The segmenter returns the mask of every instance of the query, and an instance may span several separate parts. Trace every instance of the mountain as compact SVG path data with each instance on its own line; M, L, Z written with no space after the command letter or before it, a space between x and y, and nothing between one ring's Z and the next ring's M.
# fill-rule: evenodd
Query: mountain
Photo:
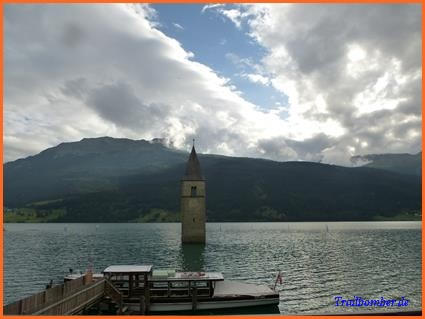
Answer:
M411 154L376 154L360 155L352 157L351 160L354 163L366 163L363 167L377 168L391 171L403 174L409 174L414 175L421 176L422 156L422 152L413 155Z
M78 142L62 143L55 147L47 149L36 155L4 164L4 182L5 206L21 206L29 202L42 199L46 199L93 191L116 190L118 186L113 183L113 177L143 173L147 174L160 171L178 163L182 163L186 160L187 154L183 152L170 149L155 141L151 142L143 140L118 139L107 137L87 138Z
M180 180L183 174L188 153L168 148L159 141L132 140L103 137L82 140L78 142L64 143L44 151L37 155L4 164L4 201L8 208L24 208L32 211L32 218L43 218L47 221L88 222L115 222L159 220L168 221L178 221ZM394 218L399 215L419 211L421 207L421 182L418 176L368 167L351 168L310 162L277 162L263 159L243 158L199 154L199 159L207 184L207 217L209 221L285 221L328 220L372 220L378 218Z

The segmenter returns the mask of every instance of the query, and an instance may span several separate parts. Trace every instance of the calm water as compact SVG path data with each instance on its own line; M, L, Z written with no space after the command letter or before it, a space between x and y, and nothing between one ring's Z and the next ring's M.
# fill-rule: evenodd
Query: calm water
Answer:
M44 289L45 285L52 279L58 284L71 267L75 270L85 270L92 259L95 270L99 272L111 264L153 264L156 268L165 267L180 270L222 271L226 278L255 283L273 284L278 268L282 271L283 283L279 288L281 301L279 307L282 314L293 314L334 313L344 311L363 311L367 309L335 307L334 297L339 295L347 299L357 296L374 299L398 299L404 296L411 302L404 310L421 309L421 222L335 222L327 223L207 223L207 245L184 247L180 244L180 224L173 223L167 224L5 224L4 295L6 304Z

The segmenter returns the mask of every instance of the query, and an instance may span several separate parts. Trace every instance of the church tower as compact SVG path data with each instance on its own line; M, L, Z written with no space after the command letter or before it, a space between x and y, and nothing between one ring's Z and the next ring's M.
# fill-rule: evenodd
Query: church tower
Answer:
M205 195L206 197L205 185L205 181L201 173L200 164L194 147L193 145L187 164L185 174L181 182L181 217L182 229L181 233L182 239L182 243L205 243L206 234L205 230L206 214Z

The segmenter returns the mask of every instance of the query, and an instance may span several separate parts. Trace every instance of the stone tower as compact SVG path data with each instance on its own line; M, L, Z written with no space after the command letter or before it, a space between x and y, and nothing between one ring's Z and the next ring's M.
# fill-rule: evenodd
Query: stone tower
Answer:
M182 243L205 243L206 234L205 229L206 215L205 194L206 196L205 185L205 181L201 173L200 164L194 147L193 145L187 164L185 174L181 182L181 217L182 229L181 233L182 239Z

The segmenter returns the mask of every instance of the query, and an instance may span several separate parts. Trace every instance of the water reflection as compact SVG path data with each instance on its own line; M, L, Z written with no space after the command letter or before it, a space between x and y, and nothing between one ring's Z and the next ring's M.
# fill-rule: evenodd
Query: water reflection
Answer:
M205 268L205 261L204 257L205 253L205 244L182 244L180 249L181 263L181 269L184 271L205 271L204 266Z

